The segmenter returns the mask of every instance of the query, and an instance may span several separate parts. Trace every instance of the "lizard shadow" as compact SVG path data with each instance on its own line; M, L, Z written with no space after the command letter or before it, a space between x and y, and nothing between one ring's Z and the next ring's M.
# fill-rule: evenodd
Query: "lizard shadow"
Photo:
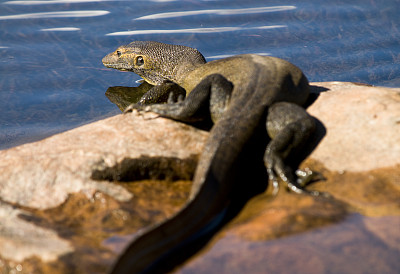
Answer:
M309 107L317 100L321 93L329 91L329 89L321 86L314 85L310 85L310 94L308 98L306 104L305 102L304 108L306 108L307 109Z
M300 164L303 161L310 155L322 140L325 136L327 132L326 128L320 120L313 116L316 126L315 132L310 138L303 148L299 151L294 151L293 155L289 155L288 164L292 166L293 168L297 168ZM310 85L310 94L304 106L305 109L309 108L319 97L321 93L329 91L327 88L319 86L314 85Z
M135 87L116 86L108 88L105 94L109 101L116 105L122 112L126 109L129 105L138 103L144 94L145 94L154 86L144 81L139 86ZM213 127L213 122L207 116L207 119L197 122L190 123L190 125L203 130L209 131Z

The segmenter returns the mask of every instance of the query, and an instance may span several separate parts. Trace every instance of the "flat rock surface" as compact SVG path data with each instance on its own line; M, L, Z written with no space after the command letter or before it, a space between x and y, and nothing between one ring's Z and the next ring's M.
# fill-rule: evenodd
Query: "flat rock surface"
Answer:
M120 115L80 127L35 143L27 144L0 152L0 273L105 273L135 233L142 228L168 218L185 203L191 184L190 180L208 133L152 114L139 115L135 112L127 115ZM312 83L314 90L324 90L307 110L325 126L326 135L302 165L322 173L325 179L308 187L330 193L332 198L317 198L287 193L283 188L275 199L267 192L251 199L240 214L234 219L197 255L176 271L180 273L293 273L299 269L310 272L394 273L400 271L400 232L400 89L381 88L349 83L331 82L327 83Z
M312 154L311 157L323 163L328 169L336 171L367 171L373 169L393 166L400 163L400 89L389 89L378 87L371 87L351 83L335 82L328 83L313 83L314 86L321 86L330 90L321 93L318 99L308 109L309 113L323 122L328 131L323 141Z

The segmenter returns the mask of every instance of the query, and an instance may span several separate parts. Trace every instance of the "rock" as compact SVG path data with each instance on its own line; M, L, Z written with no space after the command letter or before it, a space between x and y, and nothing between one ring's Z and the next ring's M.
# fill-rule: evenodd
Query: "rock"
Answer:
M175 213L184 203L190 188L190 180L208 133L152 114L139 115L135 112L127 115L120 115L100 121L33 143L0 151L0 254L0 267L6 272L19 271L49 273L79 273L105 272L137 231L146 226L157 223ZM302 166L321 172L326 179L307 187L330 193L332 198L316 198L286 193L283 188L275 199L268 192L253 198L235 218L201 252L178 271L182 273L235 272L293 272L297 269L322 272L349 272L353 264L358 272L375 271L379 267L393 273L400 267L396 256L400 255L398 226L400 210L400 89L381 88L349 83L330 82L326 83L313 83L315 90L325 90L309 108L309 112L326 126L326 135ZM382 254L386 259L376 264L377 254ZM363 256L363 261L356 262L357 255Z
M332 82L328 83L313 83L314 86L321 86L329 90L321 93L319 97L308 109L309 113L323 122L328 131L323 141L313 152L310 157L322 163L331 171L366 171L379 168L394 166L400 164L400 89L391 89L379 87L371 87L353 83Z
M65 201L69 193L86 192L90 198L95 191L101 191L121 201L129 200L132 196L126 189L107 182L91 180L91 177L96 170L102 170L107 167L112 167L127 160L144 157L161 157L183 159L187 159L199 154L206 138L207 133L179 123L172 123L166 119L154 119L154 115L146 114L145 116L131 115L120 115L53 136L42 141L24 145L0 152L0 198L5 201L27 207L44 209L57 206Z
M155 119L154 115L148 114L140 117L139 114L119 115L60 134L51 137L41 141L20 146L6 150L0 152L0 202L0 240L0 257L7 259L11 259L18 262L34 255L44 261L53 260L64 254L73 251L71 244L58 237L55 231L44 229L34 225L31 219L30 224L16 216L29 209L47 210L63 205L72 194L83 193L87 202L102 193L120 202L127 202L134 196L125 187L103 180L95 180L91 178L95 175L99 176L99 171L128 162L132 159L146 158L148 163L153 157L157 163L160 158L170 159L171 165L163 163L166 170L172 165L184 166L179 160L184 160L192 166L189 173L193 173L196 161L193 155L198 155L207 136L206 132L201 131L180 123L172 122L166 119ZM129 169L129 165L122 168ZM52 249L57 245L57 250ZM79 203L83 203L81 198Z

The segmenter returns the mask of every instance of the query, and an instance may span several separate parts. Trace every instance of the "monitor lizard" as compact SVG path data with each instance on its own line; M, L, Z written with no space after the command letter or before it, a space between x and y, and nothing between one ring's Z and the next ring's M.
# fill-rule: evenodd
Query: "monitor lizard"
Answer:
M103 58L103 63L106 67L134 72L155 87L138 103L130 106L127 110L152 111L162 116L188 123L210 118L214 123L195 172L190 198L185 207L174 216L160 224L141 232L125 251L114 266L112 273L162 273L170 270L197 250L196 244L207 238L223 225L232 213L258 191L264 191L269 178L276 193L278 188L278 178L287 184L288 188L295 193L306 193L319 196L318 192L305 190L296 180L293 170L286 162L289 156L305 144L315 129L315 120L301 107L306 101L310 92L307 78L297 66L279 58L249 54L239 55L207 63L202 54L193 48L156 42L136 41L120 47ZM146 101L155 94L169 92L163 87L172 83L184 88L186 92L186 99L175 102L146 105Z

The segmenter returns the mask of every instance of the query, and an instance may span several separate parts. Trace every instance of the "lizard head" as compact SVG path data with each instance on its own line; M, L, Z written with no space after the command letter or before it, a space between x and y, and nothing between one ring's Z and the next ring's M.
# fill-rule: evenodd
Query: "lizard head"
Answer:
M158 85L167 80L178 83L183 74L206 62L202 54L195 49L189 47L177 45L173 45L149 41L136 41L127 45L121 46L111 53L105 56L102 60L103 64L107 67L117 69L123 71L131 71L139 75L147 82L154 85Z

